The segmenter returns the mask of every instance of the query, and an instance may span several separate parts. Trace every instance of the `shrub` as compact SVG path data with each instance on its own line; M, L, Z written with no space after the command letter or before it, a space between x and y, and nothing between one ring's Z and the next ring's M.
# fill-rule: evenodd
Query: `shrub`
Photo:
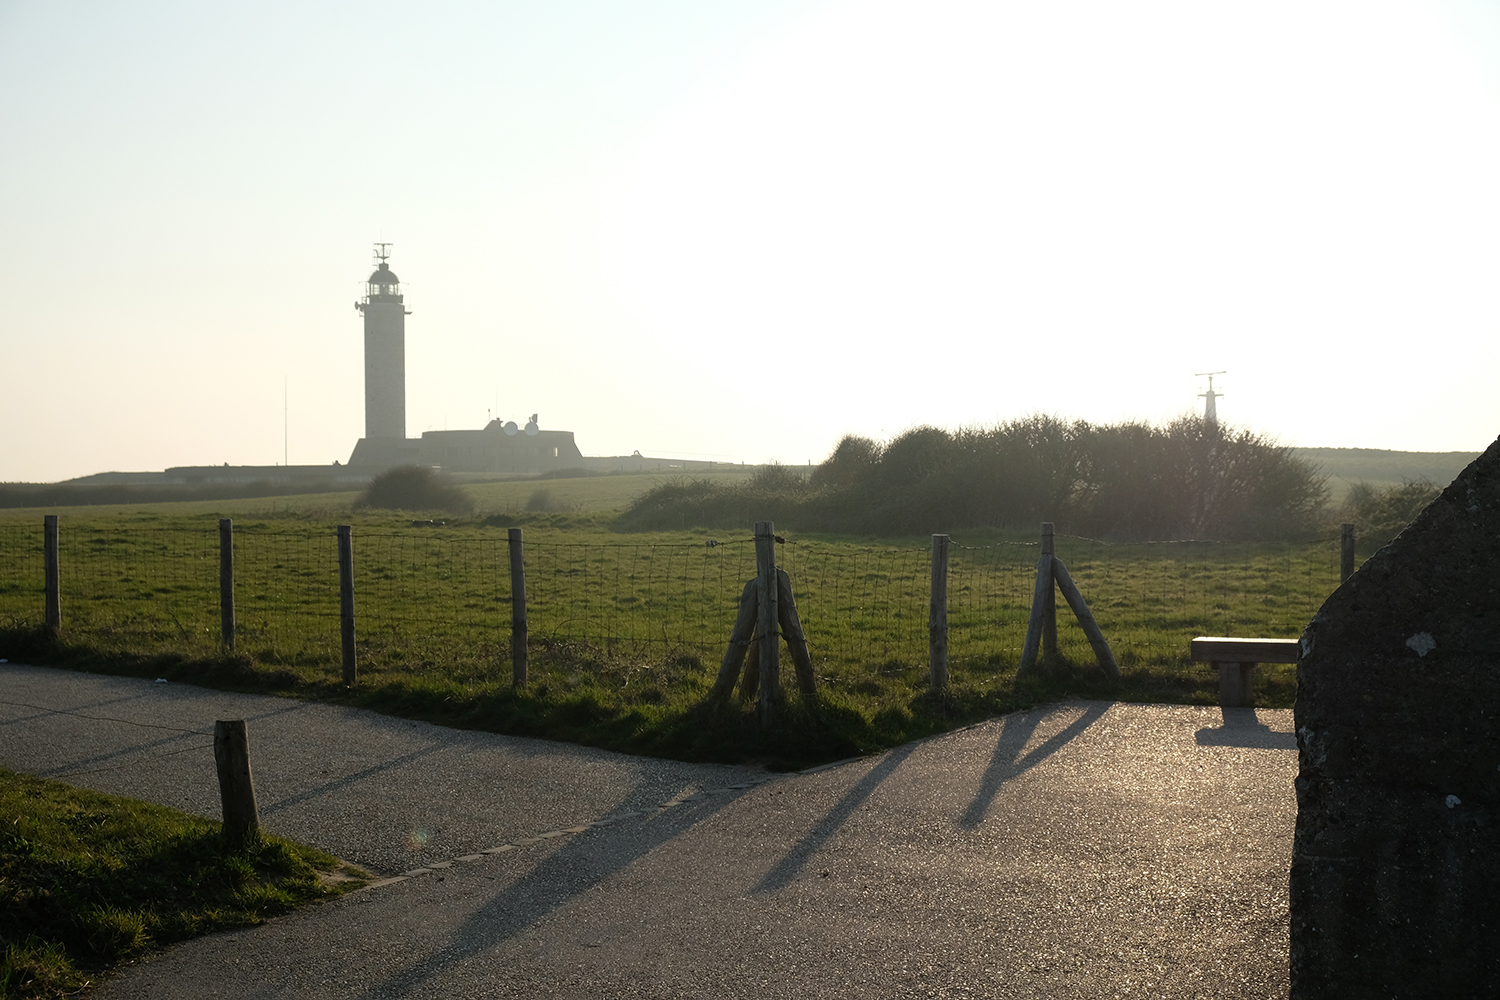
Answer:
M426 467L410 465L393 468L375 477L365 492L353 505L358 508L374 508L419 511L442 511L456 514L467 513L473 509L473 502L465 492L447 478Z
M769 465L745 485L663 484L637 500L622 519L622 527L730 527L767 519L802 530L885 535L914 534L989 526L1014 527L1052 519L1062 530L1104 537L1245 539L1296 535L1314 531L1326 497L1325 485L1313 466L1259 435L1186 416L1162 428L1136 423L1102 426L1037 415L991 427L950 431L928 426L914 428L883 445L862 437L846 436L806 482L794 470Z
M1441 489L1429 480L1421 478L1378 490L1362 480L1352 486L1338 512L1342 521L1354 524L1358 538L1376 548L1386 545L1405 529L1425 507L1440 494Z
M558 496L548 487L538 487L529 497L525 509L529 512L556 513L573 511L579 509L579 505Z

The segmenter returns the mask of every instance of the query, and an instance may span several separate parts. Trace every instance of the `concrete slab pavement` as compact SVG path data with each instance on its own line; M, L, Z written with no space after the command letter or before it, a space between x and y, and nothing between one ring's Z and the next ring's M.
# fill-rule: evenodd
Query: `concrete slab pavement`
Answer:
M227 710L249 719L263 815L268 827L386 871L429 866L428 873L290 915L260 928L186 942L121 971L99 990L100 998L253 997L951 997L1278 997L1287 995L1287 876L1295 811L1292 713L1079 702L1021 713L819 772L755 783L757 771L636 759L555 744L444 730L344 709L32 668L0 667L0 764L214 814L217 801L208 739L147 726L206 730ZM80 716L114 716L115 745L69 750L80 731L111 732ZM581 824L620 813L638 814L600 827ZM520 845L500 853L477 854L497 841ZM537 832L578 831L536 841Z

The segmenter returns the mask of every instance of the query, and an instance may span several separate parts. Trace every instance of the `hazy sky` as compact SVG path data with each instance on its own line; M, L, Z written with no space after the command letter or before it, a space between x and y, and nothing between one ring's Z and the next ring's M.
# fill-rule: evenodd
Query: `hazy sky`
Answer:
M1201 405L1198 372L1222 370L1220 416L1297 445L1479 451L1500 433L1500 0L1132 0L871 0L532 0L528 3L0 2L0 480L49 480L105 470L282 461L284 384L291 463L345 461L363 428L361 319L352 307L382 239L407 290L407 430L480 427L490 414L574 431L585 455L630 453L796 463L822 459L844 432L886 438L916 424L984 425L1038 411L1098 421L1163 420Z

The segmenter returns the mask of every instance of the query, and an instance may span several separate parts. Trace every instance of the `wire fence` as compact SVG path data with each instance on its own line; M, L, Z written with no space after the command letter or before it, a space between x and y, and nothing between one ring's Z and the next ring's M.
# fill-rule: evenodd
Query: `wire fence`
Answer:
M1339 582L1339 541L1333 536L1292 543L1108 542L1059 534L1055 545L1121 662L1181 659L1194 634L1296 636ZM529 632L535 645L569 644L601 657L696 658L712 670L727 643L742 589L756 573L753 539L640 543L525 541ZM509 551L503 531L414 527L411 531L356 529L354 536L358 651L362 668L508 674L511 601ZM59 541L60 591L64 630L103 649L212 655L220 644L219 537L216 528L152 528L63 523ZM794 539L777 546L779 564L787 571L817 669L826 673L927 666L931 549ZM336 537L331 529L235 528L236 649L264 662L339 669L340 585ZM951 547L948 583L948 650L954 665L1015 664L1024 642L1040 545L1034 541ZM43 622L44 567L41 524L0 522L0 627L29 627ZM1065 610L1058 618L1059 651L1079 659L1090 657L1087 641Z

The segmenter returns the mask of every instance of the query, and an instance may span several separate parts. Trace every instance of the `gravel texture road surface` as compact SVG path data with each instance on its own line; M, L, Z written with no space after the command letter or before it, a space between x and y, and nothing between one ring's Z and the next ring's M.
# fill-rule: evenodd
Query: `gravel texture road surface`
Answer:
M192 940L122 969L96 992L100 1000L201 998L738 997L1284 997L1287 993L1287 877L1296 807L1291 712L1074 702L1007 716L879 755L797 775L637 758L542 741L453 730L339 707L8 664L0 667L0 765L216 817L218 804L211 745L214 719L246 718L262 821L272 832L317 845L392 880L249 930Z

